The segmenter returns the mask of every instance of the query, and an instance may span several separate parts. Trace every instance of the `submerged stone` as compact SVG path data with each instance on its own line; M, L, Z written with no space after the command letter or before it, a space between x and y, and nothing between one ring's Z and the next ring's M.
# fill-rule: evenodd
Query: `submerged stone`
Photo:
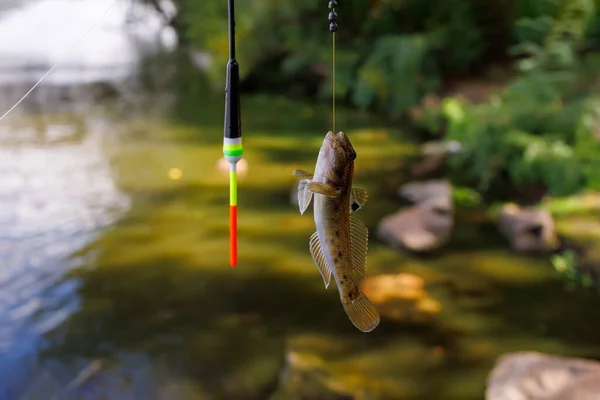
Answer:
M368 296L371 301L377 304L396 299L417 300L421 298L424 294L424 282L422 278L412 274L403 273L395 275L382 275L371 277L367 277L362 283L362 289Z
M396 275L383 275L366 278L361 284L361 289L375 305L381 315L393 320L407 322L424 322L430 320L441 311L441 305L437 300L433 299L425 292L423 279L416 275L403 273Z
M599 398L600 388L600 363L582 359L552 356L536 352L519 352L505 355L500 358L489 376L485 400L590 400Z
M404 248L414 251L428 251L436 249L446 244L450 237L454 225L453 210L447 207L447 201L440 199L430 201L403 209L395 213L384 217L381 221L378 227L377 232L379 239L393 248L400 249Z
M441 247L449 240L454 224L454 209L452 199L451 186L447 180L431 180L423 182L412 182L404 185L398 190L398 194L414 203L414 206L402 209L383 218L379 224L377 232L380 240L397 249L405 248L412 251L428 251Z
M506 204L502 209L497 221L500 232L506 239L514 251L523 253L532 252L541 252L546 253L555 250L559 245L554 221L550 213L544 210L539 210L528 208L522 208L512 204Z

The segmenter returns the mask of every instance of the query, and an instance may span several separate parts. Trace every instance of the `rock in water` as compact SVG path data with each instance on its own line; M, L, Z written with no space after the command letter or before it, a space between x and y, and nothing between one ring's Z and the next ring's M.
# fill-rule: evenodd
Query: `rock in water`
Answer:
M402 273L398 274L381 275L365 278L361 283L361 289L375 305L380 315L393 320L405 322L426 322L430 320L441 311L441 304L437 301L428 296L424 289L424 282L422 278L416 275Z
M403 209L382 219L377 230L378 237L382 241L397 249L406 248L413 251L429 251L443 246L450 237L454 223L453 209L448 207L447 201L442 198L436 198L408 208Z
M600 363L582 359L560 357L547 355L535 352L519 352L505 355L499 358L495 367L489 375L486 393L486 400L593 400L600 399Z
M404 273L398 274L378 275L365 278L361 283L362 289L372 302L377 303L384 303L390 300L396 299L417 300L424 296L424 282L422 278L416 275Z
M414 251L426 251L438 248L447 242L451 234L454 223L454 210L450 183L446 180L431 180L423 182L414 182L403 185L398 191L399 195L413 202L415 206L403 209L382 219L379 225L377 233L381 241L388 243L393 248L404 248Z
M544 210L537 210L529 208L522 208L513 204L507 204L502 207L497 223L501 233L509 242L512 249L517 252L550 252L556 249L559 245L554 221L550 213Z

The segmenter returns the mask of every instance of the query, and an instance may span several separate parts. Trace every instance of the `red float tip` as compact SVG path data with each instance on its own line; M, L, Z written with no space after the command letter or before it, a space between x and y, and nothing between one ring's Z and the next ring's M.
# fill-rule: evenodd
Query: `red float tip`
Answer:
M230 263L231 267L235 267L237 264L237 206L231 205L230 208Z

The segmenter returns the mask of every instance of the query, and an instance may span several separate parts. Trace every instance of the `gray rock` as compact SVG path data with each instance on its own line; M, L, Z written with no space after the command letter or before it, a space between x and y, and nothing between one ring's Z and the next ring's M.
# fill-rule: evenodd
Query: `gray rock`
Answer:
M377 233L380 240L397 249L405 248L414 251L426 251L435 249L444 245L450 237L454 223L453 209L446 199L442 197L436 197L411 207L403 209L382 219L377 229Z
M413 182L403 185L398 191L399 195L415 203L412 207L405 208L383 218L380 223L377 231L379 239L394 248L404 248L415 251L426 251L441 247L447 242L451 235L454 224L454 209L452 199L451 184L446 180L431 180L423 182Z
M485 400L600 400L600 363L582 359L558 357L535 352L518 352L505 355L499 358L495 367L489 375Z
M499 230L509 243L512 249L517 252L550 252L558 247L558 242L555 225L554 221L550 213L544 210L538 210L527 208L521 208L513 204L506 204L502 209L498 218L497 222Z

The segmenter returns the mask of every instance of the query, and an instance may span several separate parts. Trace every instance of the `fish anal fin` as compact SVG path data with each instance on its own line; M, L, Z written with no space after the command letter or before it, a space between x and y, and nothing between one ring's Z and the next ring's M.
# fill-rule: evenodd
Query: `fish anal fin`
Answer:
M313 175L304 170L300 169L295 169L292 175L295 176L305 178L312 178L313 176Z
M306 187L310 180L306 179L302 179L298 184L298 203L299 209L301 214L303 214L309 206L313 197L313 193L309 191Z
M327 265L327 261L321 247L319 237L317 232L314 232L310 238L310 251L314 261L323 279L326 290L330 284L331 278L331 271Z
M343 302L342 304L347 315L353 324L360 330L364 332L369 332L375 329L379 325L380 319L379 315L375 307L367 297L363 293L359 292L359 296L354 300L350 302Z
M360 210L367 203L368 197L367 191L365 189L357 188L352 188L350 196L350 211L353 212Z
M350 215L350 243L352 267L356 271L363 277L366 275L366 262L368 247L368 230L364 223L355 217Z
M319 182L312 181L306 185L307 190L313 193L320 194L331 198L335 198L339 197L341 193L341 189L333 187L331 185Z

